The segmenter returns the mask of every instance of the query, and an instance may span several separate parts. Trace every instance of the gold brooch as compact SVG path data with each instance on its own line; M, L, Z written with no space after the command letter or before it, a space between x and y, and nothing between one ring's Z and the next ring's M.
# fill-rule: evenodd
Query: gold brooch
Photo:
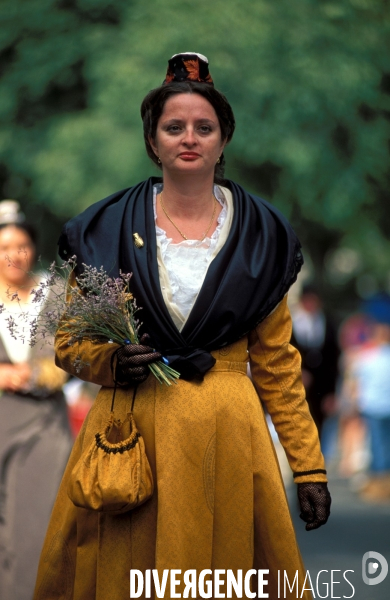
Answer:
M144 246L144 242L140 235L138 233L134 233L133 236L134 243L137 248L141 248Z

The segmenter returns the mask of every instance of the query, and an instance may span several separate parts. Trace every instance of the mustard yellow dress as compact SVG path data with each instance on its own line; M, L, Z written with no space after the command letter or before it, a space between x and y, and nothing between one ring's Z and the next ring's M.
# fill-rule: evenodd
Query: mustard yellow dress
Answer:
M300 374L300 355L289 343L291 335L291 319L285 298L274 311L248 336L231 345L212 353L217 362L200 383L179 380L176 386L161 385L151 376L138 389L134 410L137 425L144 438L155 481L155 492L152 498L137 509L121 515L109 515L75 507L67 495L68 478L83 450L91 443L95 434L103 429L110 412L113 388L110 359L117 345L84 342L81 349L72 347L60 333L56 341L57 364L69 372L73 372L75 355L81 350L88 363L81 373L84 380L98 382L102 387L77 439L60 488L43 548L34 598L38 600L121 600L129 597L129 569L176 569L187 570L220 569L231 570L269 569L267 591L271 600L278 597L277 586L278 570L287 572L290 582L298 569L300 590L305 574L296 540L278 464L259 396L270 414L294 472L324 469L317 431L308 409ZM132 389L118 389L114 412L123 418L131 405ZM295 481L327 481L322 473L297 477ZM249 360L253 381L246 374ZM312 599L307 590L302 597L306 600ZM287 598L296 598L295 589ZM165 598L170 598L168 586Z

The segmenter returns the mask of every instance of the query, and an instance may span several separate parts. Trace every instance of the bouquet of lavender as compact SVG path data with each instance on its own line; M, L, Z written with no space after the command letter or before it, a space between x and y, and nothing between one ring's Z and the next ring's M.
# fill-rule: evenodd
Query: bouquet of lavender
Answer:
M44 342L54 337L58 328L67 335L69 346L83 341L102 342L114 342L120 345L131 343L139 344L139 330L142 324L135 316L140 309L130 291L131 274L120 273L119 277L111 278L103 268L99 269L83 264L83 273L75 278L73 274L77 257L73 257L58 267L54 261L51 265L47 277L40 280L31 292L33 296L32 302L39 307L38 313L31 320L31 311L18 313L29 323L30 345L33 346L40 341ZM159 382L170 385L181 375L166 363L164 358L147 366ZM12 314L8 319L8 325L15 338L18 334L16 322ZM80 372L84 364L82 358L78 356L75 363L76 371ZM18 300L18 294L12 294L11 299ZM75 282L72 286L72 276ZM18 337L24 337L20 332Z

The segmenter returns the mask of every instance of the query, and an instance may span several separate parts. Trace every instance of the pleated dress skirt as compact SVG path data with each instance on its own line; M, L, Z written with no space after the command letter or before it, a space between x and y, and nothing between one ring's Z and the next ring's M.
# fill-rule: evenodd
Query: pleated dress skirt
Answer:
M220 570L246 573L250 570L268 570L264 590L272 600L282 597L296 598L295 590L285 596L279 590L278 579L286 573L291 583L298 571L300 587L306 575L297 544L278 463L261 404L252 382L247 375L247 344L242 340L227 348L214 353L217 363L206 375L203 382L189 382L182 380L171 386L161 385L151 376L138 388L134 408L135 420L144 440L155 483L154 495L146 503L127 513L111 515L75 507L67 495L69 477L75 464L98 432L103 430L110 413L113 388L101 389L75 444L56 501L42 554L34 599L39 600L122 600L130 597L130 570L158 570L160 581L165 569L185 571L196 570L197 576L204 570ZM123 419L131 406L132 389L120 389L116 394L115 415ZM185 586L183 578L174 591L182 595ZM254 575L250 583L257 597L257 583ZM171 598L169 580L163 597ZM310 600L313 596L307 591L300 597ZM151 597L157 597L152 584ZM140 598L148 597L145 588Z

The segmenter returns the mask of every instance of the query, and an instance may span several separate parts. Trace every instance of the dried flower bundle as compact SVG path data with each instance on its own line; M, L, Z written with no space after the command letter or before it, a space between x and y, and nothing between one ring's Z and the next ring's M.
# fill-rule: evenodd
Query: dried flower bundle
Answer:
M74 278L74 285L70 284L76 264L76 257L73 257L59 266L54 262L50 265L47 276L32 289L32 303L37 304L37 314L31 320L31 311L19 313L19 317L29 325L29 345L33 346L39 342L46 342L54 337L58 328L67 335L69 346L85 341L106 343L113 342L122 345L130 343L139 344L139 330L142 324L135 316L140 309L130 291L131 273L122 273L116 278L111 278L102 266L100 269L83 264L83 272ZM164 359L147 365L159 382L170 385L181 375L165 363ZM8 327L14 337L24 338L25 327L18 329L15 319L12 315L8 319ZM77 356L75 363L76 371L80 372L85 364L81 356ZM15 300L21 305L17 294L12 294L10 299Z

